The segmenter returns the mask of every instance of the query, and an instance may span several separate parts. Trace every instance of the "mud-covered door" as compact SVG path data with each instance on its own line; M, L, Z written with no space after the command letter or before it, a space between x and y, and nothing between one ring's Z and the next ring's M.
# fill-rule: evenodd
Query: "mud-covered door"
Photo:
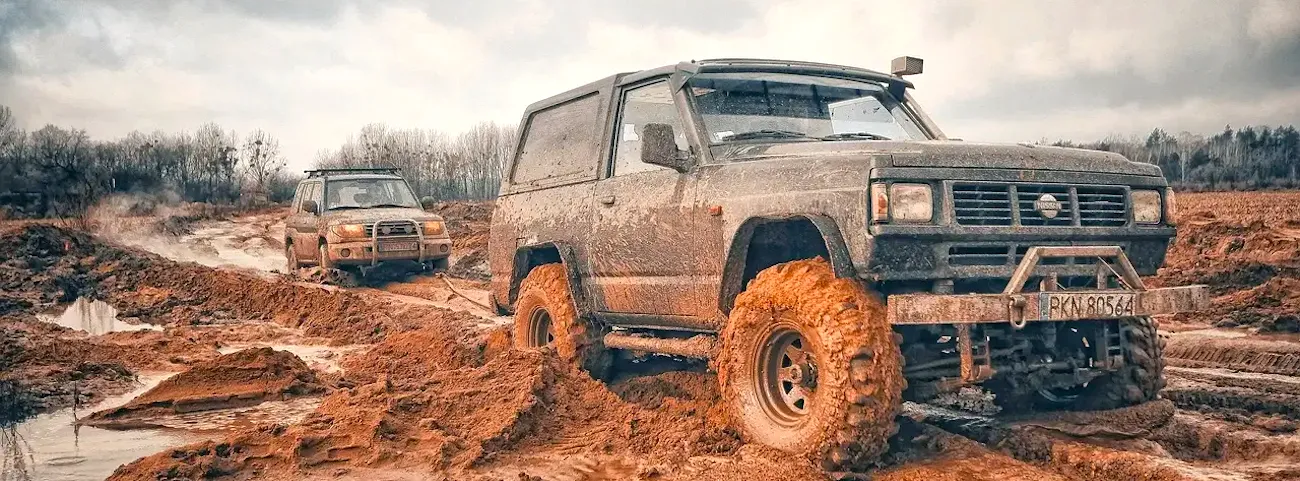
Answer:
M303 208L303 202L307 200L314 200L319 204L320 200L321 182L316 182L305 183L300 187L299 196L293 208L293 212L286 221L286 229L293 240L295 250L299 258L304 261L314 259L318 256L317 242L318 236L317 226L318 214Z
M702 286L695 263L697 245L690 213L694 176L664 167L643 163L640 159L642 128L649 123L664 123L674 126L679 148L685 150L688 146L667 81L656 81L624 91L620 112L615 128L611 163L605 178L596 183L592 234L588 243L593 273L590 289L596 309L604 312L695 316L703 312L699 292Z

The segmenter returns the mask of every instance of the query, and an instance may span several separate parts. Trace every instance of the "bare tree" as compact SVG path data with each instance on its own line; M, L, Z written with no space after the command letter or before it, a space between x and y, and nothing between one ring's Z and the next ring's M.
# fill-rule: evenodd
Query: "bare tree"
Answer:
M270 183L286 165L286 161L280 153L278 141L260 128L251 132L245 140L240 155L244 174L250 183L256 195L269 194Z

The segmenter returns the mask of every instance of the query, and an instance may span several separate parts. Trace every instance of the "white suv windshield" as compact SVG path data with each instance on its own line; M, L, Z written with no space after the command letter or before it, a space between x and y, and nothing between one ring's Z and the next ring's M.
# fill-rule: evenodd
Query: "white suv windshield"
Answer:
M737 73L707 73L694 76L688 81L691 96L713 143L758 139L788 139L819 138L825 140L896 140L925 139L924 135L900 104L880 84L868 81L781 73L741 72Z
M348 179L328 181L326 209L393 207L418 207L416 200L404 181L396 179Z

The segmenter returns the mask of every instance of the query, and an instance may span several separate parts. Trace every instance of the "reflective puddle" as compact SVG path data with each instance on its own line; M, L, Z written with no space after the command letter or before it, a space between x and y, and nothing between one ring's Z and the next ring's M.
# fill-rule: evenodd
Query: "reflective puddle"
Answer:
M135 324L124 322L118 319L118 311L111 305L102 301L80 298L60 313L46 314L37 314L39 320L86 332L93 335L100 335L112 332L148 330L161 330L161 327L143 323Z
M172 374L152 374L139 377L142 385L132 392L108 399L91 408L74 409L70 408L36 416L20 423L0 427L0 480L103 480L119 466L162 450L214 437L174 429L157 429L118 431L76 426L75 422L78 416L84 416L96 410L118 406L155 386Z

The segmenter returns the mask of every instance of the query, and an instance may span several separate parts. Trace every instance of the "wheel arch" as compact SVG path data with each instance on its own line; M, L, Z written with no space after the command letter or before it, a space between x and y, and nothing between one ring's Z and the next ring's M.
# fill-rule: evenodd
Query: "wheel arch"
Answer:
M737 228L728 247L720 288L719 308L724 314L730 312L736 297L759 271L779 263L822 256L830 263L836 276L840 278L854 278L856 274L846 243L836 222L828 216L820 214L802 214L791 216L758 216L747 219ZM781 246L785 249L772 250L772 246Z
M575 255L572 248L566 244L558 242L545 242L517 248L514 255L508 293L508 304L512 310L519 297L519 291L523 281L534 268L540 265L558 262L562 264L567 275L572 298L579 317L585 317L590 311L590 304L580 284L580 277L577 267Z

